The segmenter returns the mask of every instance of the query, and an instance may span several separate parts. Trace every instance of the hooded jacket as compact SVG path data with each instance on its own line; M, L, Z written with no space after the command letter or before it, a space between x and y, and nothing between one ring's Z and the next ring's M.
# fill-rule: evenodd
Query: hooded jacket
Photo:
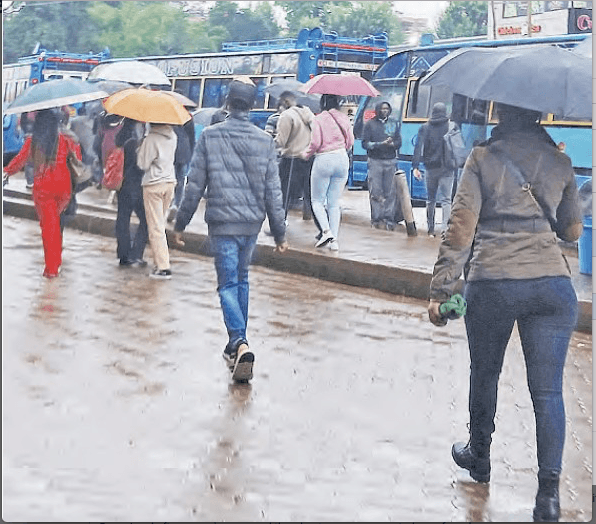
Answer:
M280 151L281 157L298 157L309 145L311 137L311 125L315 116L308 107L295 105L283 111L280 116L277 125L277 134L275 138L275 142Z
M175 231L183 231L191 220L202 197L207 193L205 217L210 235L258 235L266 215L276 243L281 243L285 237L285 216L275 146L271 136L251 123L248 118L248 112L232 112L225 121L205 128L199 138L190 164L184 197L176 216Z
M412 168L417 169L421 160L425 163L426 168L435 169L444 167L444 143L443 136L448 132L449 126L449 118L448 118L445 104L441 103L435 103L432 109L431 116L428 122L420 127L418 134L412 162Z
M149 133L144 139L139 147L137 154L137 164L139 168L145 172L142 183L143 186L165 182L176 182L174 163L177 140L176 134L171 126L162 124L158 125L152 124Z
M569 157L557 150L556 145L542 127L536 124L526 129L504 130L500 125L493 129L491 140L474 148L465 165L454 201L445 240L441 244L431 283L430 298L444 301L454 293L458 279L467 263L469 269L466 280L530 279L551 276L570 276L570 271L555 237L568 241L576 241L583 230L577 185ZM556 236L540 206L523 188L520 178L513 174L511 165L517 166L533 189L537 200L543 203L551 217L556 218Z
M402 143L399 127L396 120L390 118L392 110L391 106L386 102L380 102L375 107L375 118L366 123L363 130L362 141L363 148L367 150L368 157L375 159L395 159ZM383 104L389 105L390 111L387 118L384 122L380 116L380 109ZM392 137L394 145L392 146L381 143L389 137Z

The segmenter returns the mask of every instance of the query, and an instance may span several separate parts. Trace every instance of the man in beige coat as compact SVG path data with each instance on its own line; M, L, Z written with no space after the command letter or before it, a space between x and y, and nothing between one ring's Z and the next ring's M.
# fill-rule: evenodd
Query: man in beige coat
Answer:
M139 147L137 155L137 165L145 173L142 180L143 196L148 229L149 240L153 254L155 266L149 277L160 279L171 279L171 270L167 240L165 231L167 211L173 199L176 182L174 162L177 140L176 134L171 126L166 124L151 124L149 132Z

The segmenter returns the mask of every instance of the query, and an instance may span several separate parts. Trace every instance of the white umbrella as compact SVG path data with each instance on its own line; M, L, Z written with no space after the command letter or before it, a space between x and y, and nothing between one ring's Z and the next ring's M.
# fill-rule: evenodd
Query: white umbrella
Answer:
M87 81L104 80L126 82L133 84L147 84L159 86L170 86L171 83L167 76L156 66L136 60L123 60L115 62L106 62L98 65L88 74Z

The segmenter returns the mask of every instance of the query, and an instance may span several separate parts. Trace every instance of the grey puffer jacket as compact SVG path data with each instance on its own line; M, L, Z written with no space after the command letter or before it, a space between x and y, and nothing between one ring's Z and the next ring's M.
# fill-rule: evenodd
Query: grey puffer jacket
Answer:
M576 241L583 230L577 186L569 157L558 150L546 132L539 125L508 133L495 127L491 141L475 148L466 162L454 201L445 240L441 244L431 283L430 298L441 301L450 297L454 292L459 278L470 256L467 280L531 279L549 276L570 276L569 268L557 242L556 236L566 241ZM523 190L521 180L512 173L511 164L518 167L532 187L538 199L543 202L552 218L556 220L556 235L540 207L528 192Z
M275 148L272 137L248 121L248 113L233 113L224 121L205 128L200 135L191 161L183 200L177 214L174 231L183 231L193 217L201 198L205 195L207 199L205 217L210 235L249 235L258 234L267 215L275 243L280 244L285 238L285 216Z

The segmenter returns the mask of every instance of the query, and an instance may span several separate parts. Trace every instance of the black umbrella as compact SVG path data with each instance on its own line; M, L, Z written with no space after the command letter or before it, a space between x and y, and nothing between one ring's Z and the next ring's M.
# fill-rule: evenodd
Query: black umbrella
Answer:
M316 113L320 112L320 95L306 94L298 89L305 84L294 79L277 79L269 85L265 87L265 92L275 99L279 98L283 92L288 91L292 92L295 95L297 104L306 106Z
M434 64L420 82L421 86L446 85L454 92L471 98L499 102L524 108L571 118L590 118L592 114L592 59L559 47L548 45L527 46L496 48L468 48L455 51Z

